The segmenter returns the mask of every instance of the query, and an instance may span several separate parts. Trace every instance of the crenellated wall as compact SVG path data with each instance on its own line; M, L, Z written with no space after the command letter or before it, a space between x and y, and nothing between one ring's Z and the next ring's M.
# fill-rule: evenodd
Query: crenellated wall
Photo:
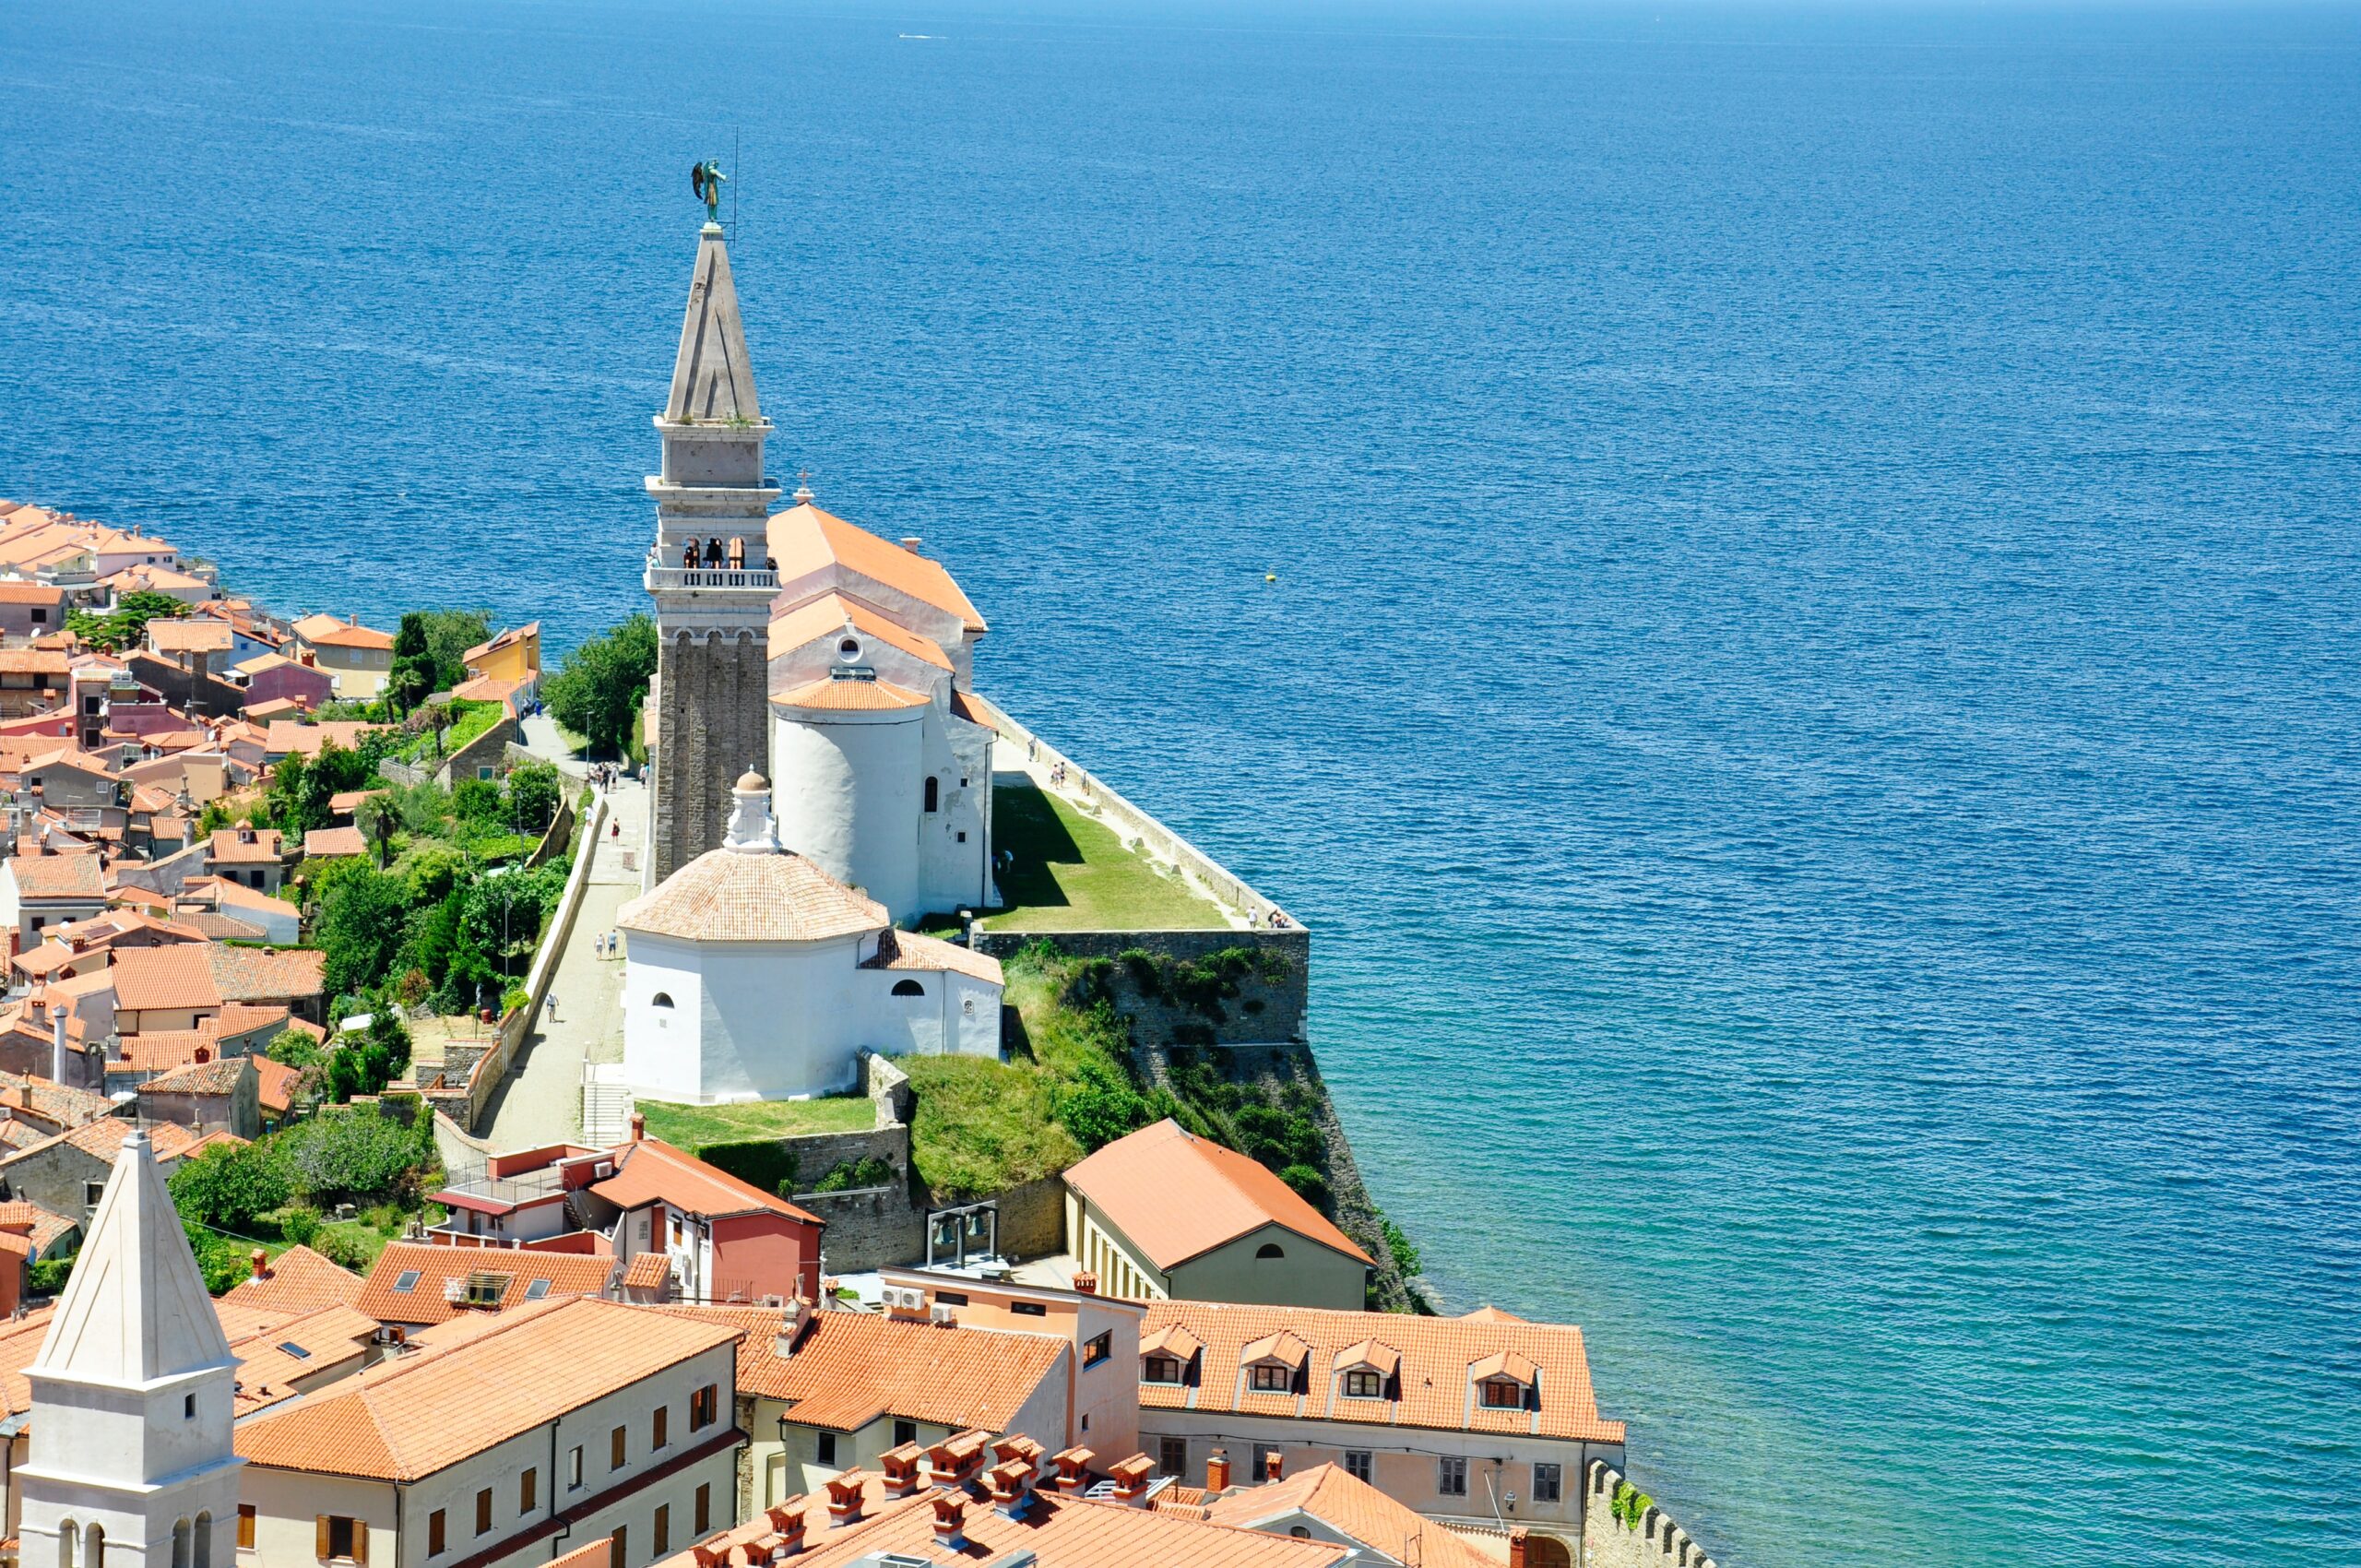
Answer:
M1627 1478L1604 1461L1593 1461L1585 1477L1583 1568L1715 1568L1711 1558L1660 1508L1651 1504L1643 1515L1635 1530L1616 1518L1611 1506L1618 1488Z

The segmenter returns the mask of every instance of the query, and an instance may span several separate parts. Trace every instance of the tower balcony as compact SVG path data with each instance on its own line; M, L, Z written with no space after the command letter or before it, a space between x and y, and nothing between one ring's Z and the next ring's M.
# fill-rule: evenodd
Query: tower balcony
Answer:
M778 575L775 570L707 566L689 567L650 565L644 569L644 586L649 593L693 590L742 590L775 593L778 586Z

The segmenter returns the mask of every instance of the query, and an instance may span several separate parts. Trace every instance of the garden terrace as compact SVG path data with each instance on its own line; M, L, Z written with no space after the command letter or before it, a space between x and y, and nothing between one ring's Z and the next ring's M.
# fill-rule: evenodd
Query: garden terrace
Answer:
M876 1105L865 1094L800 1100L782 1100L698 1106L643 1099L635 1102L648 1134L694 1154L715 1145L824 1134L867 1132L876 1124Z
M1113 829L1062 797L1044 791L1021 773L1001 773L993 778L993 847L1008 858L996 876L1005 906L982 919L983 929L995 932L1040 932L1226 929L1234 923L1218 905L1192 887L1177 871L1161 868L1126 845Z

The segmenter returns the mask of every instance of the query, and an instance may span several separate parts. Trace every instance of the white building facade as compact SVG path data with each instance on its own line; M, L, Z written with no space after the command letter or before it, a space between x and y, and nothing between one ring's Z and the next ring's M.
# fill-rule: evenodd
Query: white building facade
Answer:
M861 1053L999 1055L1003 981L998 962L949 943L894 931L884 905L848 887L812 858L784 850L767 815L767 785L751 773L739 780L729 839L621 910L617 924L628 935L624 996L624 1082L637 1098L701 1104L822 1096L857 1087Z

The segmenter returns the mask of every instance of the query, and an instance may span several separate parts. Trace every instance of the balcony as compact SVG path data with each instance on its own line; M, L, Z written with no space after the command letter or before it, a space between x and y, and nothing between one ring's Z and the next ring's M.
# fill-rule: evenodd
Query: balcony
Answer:
M692 568L649 564L644 571L645 588L650 592L692 589L723 590L733 589L776 592L779 581L776 570L702 566Z
M503 1205L519 1205L555 1195L565 1191L561 1171L553 1167L525 1171L510 1177L488 1176L486 1167L478 1166L453 1172L444 1184L442 1192Z

